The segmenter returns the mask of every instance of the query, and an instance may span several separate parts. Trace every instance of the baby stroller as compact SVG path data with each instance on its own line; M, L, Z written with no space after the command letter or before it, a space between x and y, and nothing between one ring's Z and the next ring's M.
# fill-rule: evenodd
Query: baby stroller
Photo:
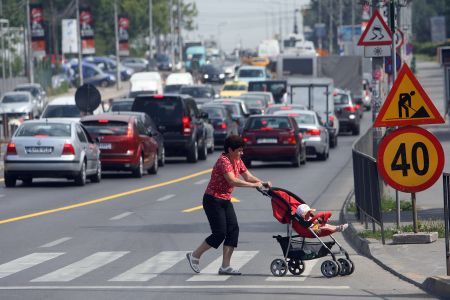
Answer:
M273 236L279 243L283 252L284 258L273 260L270 267L272 274L279 277L284 276L288 269L292 275L301 275L305 269L305 265L304 261L331 255L332 260L327 260L322 263L321 268L321 272L325 277L330 278L339 275L343 276L352 274L355 267L354 263L351 261L347 252L336 240L332 235L327 235L333 240L325 243L310 227L302 225L306 222L302 218L296 215L296 210L299 205L305 203L301 198L289 191L279 188L273 187L268 189L258 189L263 195L271 198L272 209L274 217L282 224L287 224L287 235L284 237L280 235ZM339 252L332 252L331 249L336 244L339 248ZM309 242L305 238L315 238L319 242ZM336 255L345 255L342 258L336 259ZM293 236L293 230L299 234Z

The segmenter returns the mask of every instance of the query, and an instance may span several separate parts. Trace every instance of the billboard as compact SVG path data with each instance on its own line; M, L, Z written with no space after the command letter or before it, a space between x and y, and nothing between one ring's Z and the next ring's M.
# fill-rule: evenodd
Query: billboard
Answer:
M86 6L82 6L84 7L80 7L80 30L82 49L82 54L95 54L94 26L93 16L90 8Z
M78 53L77 27L77 23L76 19L63 19L62 22L62 52L65 54L73 54Z
M30 18L31 40L31 44L33 56L38 57L42 57L46 55L45 46L45 36L43 12L43 8L41 4L30 4L30 12L29 10Z
M119 43L119 56L129 56L129 35L128 31L129 27L129 20L127 16L121 15L118 18L118 27L119 33L118 31Z

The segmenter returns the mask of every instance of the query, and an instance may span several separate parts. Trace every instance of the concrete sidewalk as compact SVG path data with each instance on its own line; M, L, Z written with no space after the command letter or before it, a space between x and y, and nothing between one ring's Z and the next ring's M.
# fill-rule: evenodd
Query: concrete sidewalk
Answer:
M391 240L386 240L384 246L380 240L372 239L363 239L357 233L365 230L364 225L359 222L353 213L348 212L347 204L355 199L352 192L345 202L341 212L341 222L349 223L349 228L343 233L345 238L354 248L358 252L370 258L383 268L402 279L411 283L423 289L429 293L442 299L450 299L450 276L445 276L446 270L445 241L441 238L434 243L424 244L393 244ZM392 223L385 223L385 226L394 227ZM371 228L371 223L368 227Z

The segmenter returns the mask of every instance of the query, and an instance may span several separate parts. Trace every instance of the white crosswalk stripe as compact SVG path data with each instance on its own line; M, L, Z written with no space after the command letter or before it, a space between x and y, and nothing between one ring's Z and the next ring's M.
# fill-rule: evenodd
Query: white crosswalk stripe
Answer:
M33 253L28 255L0 265L0 278L3 278L18 272L32 267L57 257L65 253Z
M304 261L305 267L305 269L301 275L299 276L288 276L290 275L289 270L286 275L282 277L274 277L276 276L266 278L265 281L269 281L273 282L274 281L279 282L290 281L301 282L306 280L311 273L312 270L319 260L315 259L317 260Z
M137 281L147 281L157 276L158 274L166 271L185 258L187 251L164 251L152 257L143 263L138 265L131 269L109 280L110 281L120 281L124 282Z
M127 251L119 251L117 252L98 252L91 255L79 261L74 263L55 271L30 281L34 282L67 282L84 275L113 261L114 261L130 252Z
M221 265L222 261L222 257L219 258L210 263L206 268L202 269L200 274L192 276L191 278L187 279L187 281L226 281L231 276L222 275L218 275L218 271ZM239 269L243 267L249 261L254 258L259 251L234 251L231 261L231 265L235 268Z

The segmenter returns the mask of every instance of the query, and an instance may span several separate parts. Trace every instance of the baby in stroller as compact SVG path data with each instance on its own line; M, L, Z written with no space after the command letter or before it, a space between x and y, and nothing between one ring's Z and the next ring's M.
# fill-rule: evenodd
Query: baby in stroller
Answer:
M332 213L327 211L328 212L319 212L313 215L316 209L310 207L306 204L300 204L297 208L296 213L297 219L304 227L312 229L317 235L322 236L326 236L332 234L336 232L341 232L348 228L348 224L343 224L336 226L327 223L328 219L331 217Z

